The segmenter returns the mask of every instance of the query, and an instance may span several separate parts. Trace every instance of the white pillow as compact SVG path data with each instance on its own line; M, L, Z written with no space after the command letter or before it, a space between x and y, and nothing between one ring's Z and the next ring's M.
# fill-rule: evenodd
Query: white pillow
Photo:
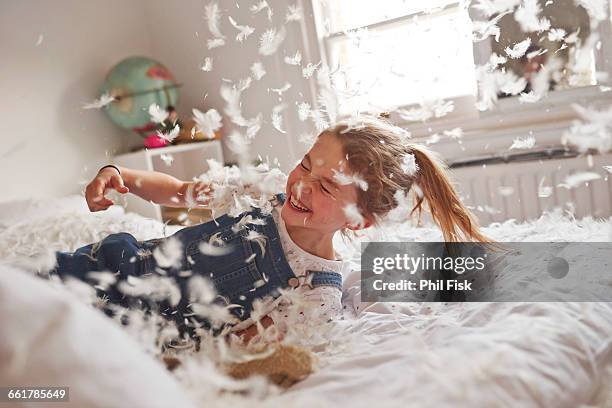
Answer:
M0 266L0 382L4 386L68 386L70 402L65 405L57 403L53 406L96 407L168 407L172 406L189 407L195 406L178 383L162 365L143 351L133 339L112 321L100 312L80 302L73 294L62 288L55 288L47 282L26 272L5 266Z

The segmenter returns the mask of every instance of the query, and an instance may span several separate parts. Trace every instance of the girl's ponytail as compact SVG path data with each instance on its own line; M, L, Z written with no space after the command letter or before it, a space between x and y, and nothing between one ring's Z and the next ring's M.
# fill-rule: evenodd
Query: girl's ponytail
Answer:
M360 124L341 123L328 131L337 137L342 144L350 167L368 183L367 191L358 188L358 204L362 213L374 218L383 217L400 204L396 199L395 194L399 190L406 194L412 189L423 194L416 194L416 203L411 212L420 215L426 200L433 219L441 228L445 240L449 242L476 241L488 243L495 242L481 233L475 217L463 204L452 184L443 161L438 156L422 145L410 144L401 129L376 119L362 119ZM407 153L414 155L414 163L405 162ZM418 165L416 172L411 168L407 170L407 165Z
M481 233L475 217L462 203L448 175L445 164L432 152L423 146L411 144L407 146L407 152L414 155L418 168L415 182L423 194L416 194L416 203L411 213L417 212L420 217L424 200L426 200L433 219L442 230L445 241L452 242L468 241L491 242L493 241Z

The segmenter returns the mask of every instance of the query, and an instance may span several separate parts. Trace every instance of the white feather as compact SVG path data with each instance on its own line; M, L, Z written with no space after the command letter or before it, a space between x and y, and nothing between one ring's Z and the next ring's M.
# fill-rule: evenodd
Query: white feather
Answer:
M171 143L178 136L180 132L180 128L178 122L171 130L166 133L158 131L157 130L157 135L161 138L162 138Z
M213 59L210 57L206 57L204 61L204 62L200 68L201 70L205 72L209 72L212 71L213 67Z
M257 243L260 249L261 255L263 258L265 255L267 237L254 230L250 230L247 235L246 238L248 240Z
M98 282L97 286L101 287L104 291L110 286L114 284L117 280L117 277L113 273L107 272L102 272L92 271L87 274L88 278L96 280Z
M152 121L156 123L162 123L168 118L169 114L165 109L160 108L160 106L156 104L151 104L148 109L148 112L150 116Z
M576 30L577 31L572 32L565 37L564 43L568 44L573 44L577 43L578 39L580 38L579 35L581 30L580 27Z
M446 101L438 99L438 100L427 101L421 102L419 108L403 109L398 109L397 112L402 119L409 121L425 121L430 119L443 117L454 110L454 101Z
M236 125L247 128L247 135L250 139L258 132L261 126L262 117L260 112L256 117L249 119L243 117L241 109L241 95L244 90L248 89L252 81L251 77L242 80L236 85L229 86L224 84L221 87L220 93L222 98L227 102L224 111Z
M262 113L259 113L257 116L248 120L246 126L247 130L246 131L246 135L248 139L253 139L259 131L261 128L263 117Z
M222 38L213 38L215 39L211 39L207 40L207 47L209 50L225 45L225 40Z
M527 80L523 77L519 77L512 72L505 75L502 71L502 76L498 76L499 82L499 90L507 94L516 95L520 93L524 90L527 85Z
M304 121L307 120L311 113L311 107L309 103L305 102L297 103L297 107L298 117L300 121Z
M511 47L506 47L505 50L506 54L511 58L516 59L521 57L526 54L525 53L531 44L531 38L526 38L526 39L518 43Z
M97 99L90 103L84 104L83 109L99 109L109 104L115 100L115 97L112 96L107 93L104 93Z
M245 157L248 153L249 148L250 144L246 137L238 132L232 132L228 137L227 145L229 149L237 155Z
M217 294L214 286L212 282L208 279L198 275L195 275L189 279L188 288L189 294L189 298L190 302L194 302L198 303L209 304L213 302Z
M334 85L333 77L336 72L332 73L330 72L328 67L324 65L317 73L317 82L319 86L319 92L317 99L320 107L319 110L321 114L325 114L330 123L336 123L337 111L339 104L339 94L338 89Z
M252 79L250 76L239 80L237 87L240 92L242 92L249 88L251 84L252 80Z
M242 42L252 34L256 30L252 27L247 25L238 25L234 19L230 16L228 17L230 22L239 32L236 36L236 41Z
M260 80L266 73L265 69L262 63L258 61L252 64L250 68L252 75L255 80Z
M540 100L541 100L543 95L537 94L532 90L533 91L531 91L527 93L521 93L519 96L519 102L522 103L534 103Z
M526 84L526 79L518 77L512 70L497 69L498 65L504 63L505 58L493 54L486 64L478 66L476 70L479 92L479 100L475 106L480 110L486 110L492 108L497 101L499 92L503 89L509 93L514 94L523 89Z
M160 159L164 162L166 166L170 167L172 164L174 160L174 159L173 155L169 154L161 154L160 157ZM176 198L178 202L178 198L174 197L171 198Z
M360 212L356 204L351 203L343 207L343 211L349 222L352 226L359 227L363 227L365 223L365 220L363 216Z
M282 94L291 88L291 84L288 82L286 82L282 87L278 88L270 88L270 91L277 93L279 97L283 95Z
M551 196L553 192L553 187L544 185L546 178L542 177L539 183L538 188L538 197L543 198L547 198Z
M145 296L155 301L168 300L172 306L176 306L180 300L181 293L175 282L172 278L156 276L157 275L150 275L140 278L130 275L126 281L120 281L118 285L119 290L123 293L130 296Z
M451 137L453 139L457 140L462 138L463 136L463 132L462 128L457 127L450 130L445 130L443 131L444 135Z
M497 43L501 33L500 29L497 25L499 21L506 15L510 13L509 11L499 14L490 20L482 21L476 20L472 21L472 38L473 42L477 42L482 41L486 39L490 36L494 36Z
M286 107L286 105L285 104L281 104L273 107L273 109L271 115L272 124L275 129L284 134L286 133L286 131L282 129L282 113Z
M329 122L325 119L325 115L318 109L313 109L311 112L311 118L313 121L317 130L322 131L328 128L329 126Z
M163 268L180 268L183 256L183 246L180 240L174 237L169 237L154 249L153 255L158 265Z
M504 64L507 62L507 58L503 56L497 55L496 53L492 53L486 65L487 66L489 70L493 70L497 68L497 66Z
M411 153L407 153L402 157L402 161L400 165L402 169L407 175L412 177L412 176L416 175L419 170L419 167L417 163L416 164L416 159L415 155Z
M562 41L566 35L566 31L564 29L560 28L551 28L548 33L548 40L553 42Z
M429 137L425 140L426 145L430 145L438 143L441 139L440 135L438 133L434 133Z
M605 110L599 111L593 108L589 108L576 104L571 105L581 119L577 121L574 121L569 129L564 134L562 140L564 144L569 143L578 147L579 152L586 152L587 150L594 149L602 153L612 150L612 107Z
M308 63L306 67L303 67L302 72L303 77L307 79L311 78L314 73L316 70L321 64L321 62L320 62L316 64Z
M550 21L546 18L539 18L539 15L542 10L538 3L538 0L522 0L522 3L514 13L514 18L519 24L523 32L541 32L550 29Z
M300 21L302 18L302 9L296 4L294 5L288 5L287 12L286 11L285 21L287 22L296 21Z
M221 246L217 245L207 242L201 242L198 246L199 251L204 255L213 256L221 256L226 255L232 252L232 248L227 246Z
M284 62L289 65L293 65L298 66L301 64L302 56L299 50L292 56L287 56L284 58Z
M514 10L517 5L520 4L521 0L475 0L471 7L480 11L487 17Z
M340 171L333 169L334 174L333 178L338 184L343 185L355 184L359 188L364 191L368 191L368 183L358 174L354 174L348 175Z
M509 150L518 149L532 149L535 145L536 141L534 137L533 136L529 136L524 138L523 139L519 138L514 139L512 144L509 148Z
M197 129L209 138L212 139L215 137L215 132L222 127L222 117L215 109L211 109L204 113L194 108L192 110L193 118L196 123Z
M284 27L281 27L281 29L277 31L276 28L271 28L267 30L261 35L260 40L258 52L262 55L267 56L274 54L278 49L280 45L284 40L286 35L286 31Z
M593 172L581 172L570 175L568 175L565 179L563 183L558 184L558 187L562 187L567 189L571 189L577 187L581 184L596 180L601 179L601 175L597 173Z
M304 188L303 182L304 181L300 180L296 183L296 186L295 193L298 200L300 200L302 196L303 186Z
M222 39L226 37L221 33L219 26L221 15L217 2L212 2L205 6L205 18L207 22L208 28L212 35L217 38Z
M267 14L268 20L272 21L271 20L273 15L273 11L269 5L266 0L261 0L256 4L251 6L250 9L254 14L256 14L265 9L267 10Z
M525 54L528 59L531 59L537 56L543 55L547 53L548 51L548 49L537 49L535 50Z
M225 100L226 104L224 111L230 118L235 123L239 125L245 121L242 115L241 110L241 106L240 102L241 92L235 85L233 86L222 85L220 91L221 97Z

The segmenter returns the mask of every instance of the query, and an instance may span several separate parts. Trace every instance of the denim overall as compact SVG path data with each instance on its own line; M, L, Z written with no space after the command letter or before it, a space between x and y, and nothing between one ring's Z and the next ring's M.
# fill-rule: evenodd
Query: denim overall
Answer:
M342 290L342 276L337 272L309 271L303 276L295 276L286 259L272 214L263 214L258 208L234 218L224 215L213 221L181 229L172 236L181 242L183 251L180 267L161 268L151 253L165 238L138 242L131 234L123 233L110 234L100 242L79 248L74 253L56 252L57 266L53 272L63 277L71 276L90 283L97 283L87 275L92 271L109 271L115 273L117 282L105 290L98 289L98 295L107 298L108 302L128 307L156 308L165 317L175 320L181 332L187 331L192 335L194 327L212 328L205 318L194 315L189 306L188 282L191 277L179 272L192 271L192 276L199 275L211 279L220 300L226 303L239 306L230 308L231 313L241 321L250 317L254 300L270 296L274 298L280 296L279 289L306 285L310 287L334 286ZM172 306L166 301L156 302L140 297L127 296L118 290L117 284L129 276L144 277L153 273L174 278L181 292L181 298L177 306ZM198 246L203 242L208 242L213 235L221 239L230 252L219 256L213 256L202 253ZM247 224L241 228L234 228L240 219L246 215L266 221L263 225ZM251 229L266 237L264 252L260 244L246 238ZM285 194L275 196L280 204L284 204Z

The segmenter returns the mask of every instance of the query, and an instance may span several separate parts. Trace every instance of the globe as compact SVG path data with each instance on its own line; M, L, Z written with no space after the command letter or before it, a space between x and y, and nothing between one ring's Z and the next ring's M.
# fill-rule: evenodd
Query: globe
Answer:
M159 62L146 57L130 57L123 60L110 70L102 86L101 92L114 96L116 100L104 107L105 112L114 123L122 127L141 133L154 128L156 124L152 123L148 111L150 104L156 104L165 110L170 106L176 106L178 95L178 85L175 81L173 75Z

